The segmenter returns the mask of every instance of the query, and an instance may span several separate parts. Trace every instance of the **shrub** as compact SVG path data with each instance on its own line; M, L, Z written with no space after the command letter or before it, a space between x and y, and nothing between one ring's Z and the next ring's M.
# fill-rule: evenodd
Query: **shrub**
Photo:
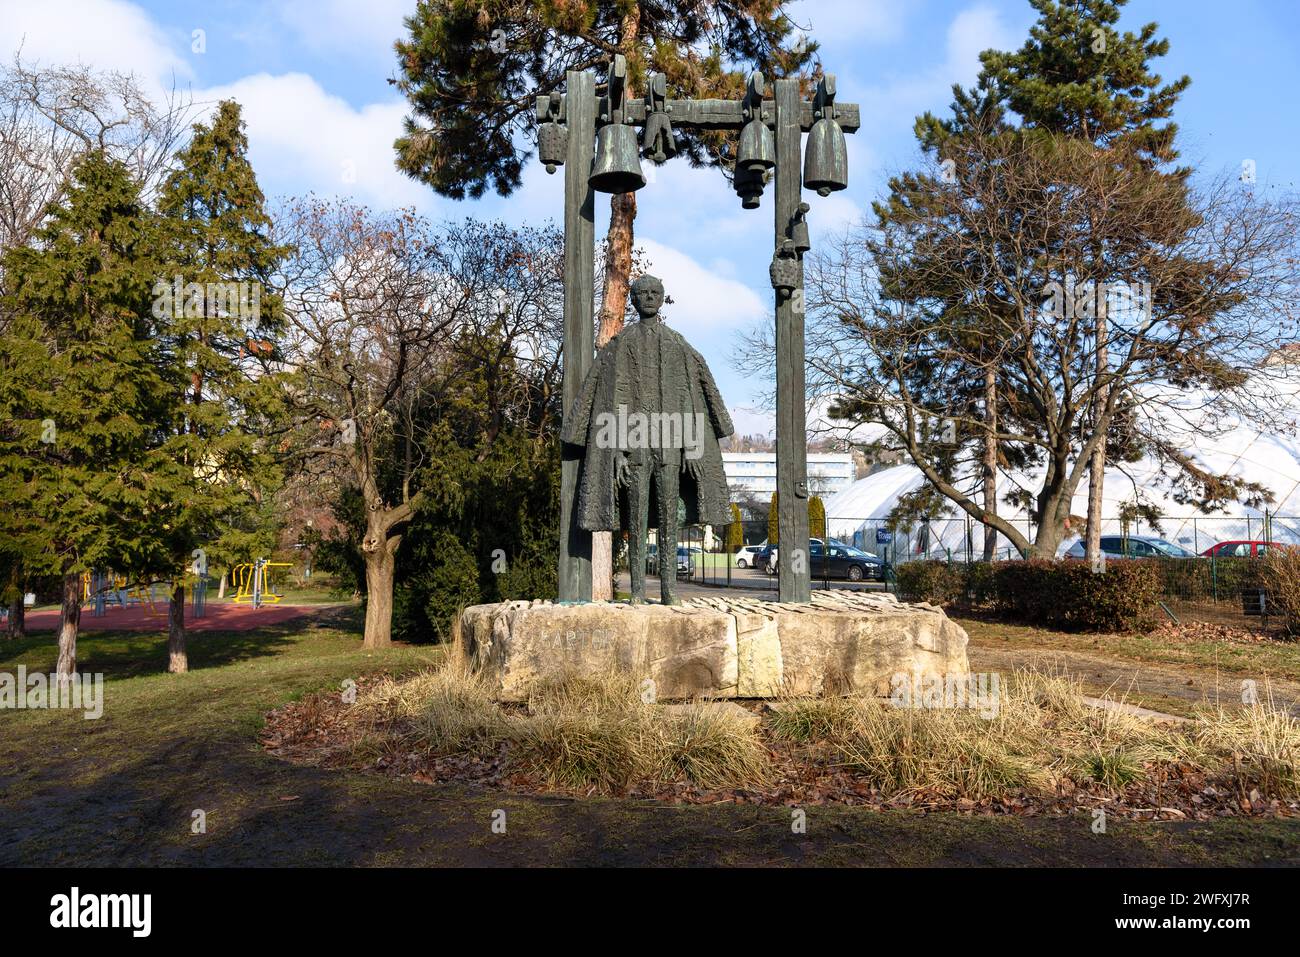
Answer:
M1067 559L1055 561L1030 560L999 563L995 569L993 587L996 606L1000 612L1027 622L1072 630L1109 631L1141 630L1155 624L1162 590L1161 573L1158 563L1132 560L1109 562L1104 573L1095 573L1082 561Z
M895 570L899 597L906 601L928 602L937 605L950 604L963 597L965 590L964 574L961 567L934 560L908 562L898 565Z
M970 562L965 568L965 586L968 599L973 605L982 606L988 604L994 598L996 566L995 562Z
M1270 610L1281 615L1288 633L1293 635L1300 632L1300 549L1288 548L1271 548L1259 562L1258 584L1266 590Z

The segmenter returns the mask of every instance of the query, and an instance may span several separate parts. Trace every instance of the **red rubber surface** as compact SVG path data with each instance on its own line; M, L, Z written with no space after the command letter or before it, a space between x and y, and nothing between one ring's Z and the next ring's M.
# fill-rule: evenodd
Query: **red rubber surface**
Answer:
M192 618L192 605L187 601L185 608L185 624L187 631L245 631L290 620L309 613L320 605L267 605L255 610L250 605L225 602L208 602L203 618ZM157 612L151 614L147 606L109 607L103 616L94 617L89 606L83 606L80 619L80 631L120 630L150 632L165 632L167 628L166 602L156 604ZM58 608L27 612L25 620L27 631L54 631L59 627L60 613Z

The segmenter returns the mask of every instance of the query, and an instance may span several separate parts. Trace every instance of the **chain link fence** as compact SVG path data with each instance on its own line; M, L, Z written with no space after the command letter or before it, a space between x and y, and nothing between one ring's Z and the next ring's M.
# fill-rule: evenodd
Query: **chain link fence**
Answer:
M1157 559L1163 572L1165 611L1171 618L1251 627L1268 624L1268 602L1258 585L1258 563L1270 546L1300 546L1300 517L1266 514L1251 516L1198 516L1103 520L1102 538L1119 539L1119 553ZM939 560L957 564L984 560L984 530L982 524L966 517L922 521L903 526L884 517L827 517L824 528L814 523L810 536L809 570L814 586L893 590L893 570L902 563L921 560ZM767 521L758 520L719 526L684 526L677 544L676 568L678 580L706 586L774 592L777 586ZM1175 545L1193 557L1169 558L1148 550L1144 540L1153 538ZM1020 552L998 535L994 560L1020 560ZM1032 541L1036 529L1031 520L1022 518L1025 535ZM647 558L647 573L658 574L657 559Z

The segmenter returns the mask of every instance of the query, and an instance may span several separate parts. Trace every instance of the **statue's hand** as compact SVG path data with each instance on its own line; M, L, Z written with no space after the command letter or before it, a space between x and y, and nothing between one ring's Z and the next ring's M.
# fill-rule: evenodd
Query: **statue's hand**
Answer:
M683 471L696 481L699 482L702 477L702 468L699 459L692 459L683 456Z
M619 488L627 487L629 471L628 458L626 452L619 452L616 458L616 483Z

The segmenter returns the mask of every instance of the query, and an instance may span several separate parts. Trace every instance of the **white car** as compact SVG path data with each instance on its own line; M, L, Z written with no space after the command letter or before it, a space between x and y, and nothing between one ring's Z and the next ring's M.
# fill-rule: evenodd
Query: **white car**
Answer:
M755 558L762 549L763 546L744 546L735 552L736 565L740 568L747 568L754 567Z

